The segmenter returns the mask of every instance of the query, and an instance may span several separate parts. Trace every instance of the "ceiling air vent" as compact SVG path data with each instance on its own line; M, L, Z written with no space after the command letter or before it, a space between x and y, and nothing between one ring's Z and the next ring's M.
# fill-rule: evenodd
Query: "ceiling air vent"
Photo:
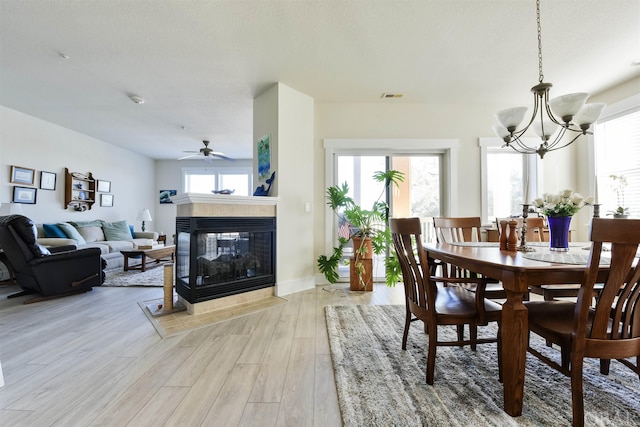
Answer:
M385 99L394 98L399 98L403 97L403 94L399 93L382 93L381 98Z

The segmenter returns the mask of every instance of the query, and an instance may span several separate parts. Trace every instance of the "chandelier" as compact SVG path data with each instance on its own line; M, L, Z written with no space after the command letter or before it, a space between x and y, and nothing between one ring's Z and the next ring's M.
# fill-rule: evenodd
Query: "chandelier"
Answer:
M549 91L553 84L543 82L544 78L542 67L542 44L540 14L540 0L536 0L538 48L539 83L531 88L534 95L534 109L530 120L523 128L518 129L524 118L528 107L515 107L499 111L495 114L498 124L493 125L493 130L505 143L502 147L510 147L516 151L525 154L532 154L537 153L542 159L546 153L566 147L583 135L592 134L588 131L591 126L599 117L606 104L600 103L585 104L585 100L589 97L589 93L577 93L565 95L549 100ZM541 140L540 146L528 146L523 140L523 135L530 127Z

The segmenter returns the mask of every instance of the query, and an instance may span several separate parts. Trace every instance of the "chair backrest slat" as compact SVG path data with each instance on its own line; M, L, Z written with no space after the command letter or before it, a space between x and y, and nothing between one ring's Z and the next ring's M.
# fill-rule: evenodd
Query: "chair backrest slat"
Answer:
M442 217L438 218L437 217L433 219L437 242L445 243L460 242L476 242L481 241L480 233L481 223L480 217L454 217L446 218Z
M422 246L421 233L421 226L419 218L390 218L390 228L394 245L401 267L405 289L405 293L408 300L421 307L435 314L435 302L436 290L434 282L429 280L429 266L425 250Z
M640 241L640 220L593 218L591 233L592 245L585 282L581 288L576 309L579 320L577 326L577 337L605 340L627 339L640 337L640 271L640 266L636 257ZM595 307L590 308L591 293L596 282L604 243L611 243L611 258L609 273L596 301ZM585 329L590 309L594 311L592 326L590 332Z

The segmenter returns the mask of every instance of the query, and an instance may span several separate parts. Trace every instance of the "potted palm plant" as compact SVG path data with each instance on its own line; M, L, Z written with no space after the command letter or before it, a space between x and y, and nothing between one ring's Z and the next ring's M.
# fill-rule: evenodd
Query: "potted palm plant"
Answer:
M370 209L365 209L357 204L349 195L349 187L346 182L342 184L329 187L326 192L327 203L338 218L348 229L348 233L339 233L338 244L334 247L330 256L322 255L318 258L317 263L319 269L330 283L334 283L339 279L338 268L343 256L344 249L351 241L353 245L353 255L349 261L350 265L350 281L352 290L372 290L373 279L372 270L372 259L374 254L379 255L390 249L385 265L387 285L394 286L401 278L400 268L393 247L393 243L388 225L389 206L383 198L391 185L397 185L404 180L404 173L394 170L374 172L373 177L375 181L384 183L383 190Z

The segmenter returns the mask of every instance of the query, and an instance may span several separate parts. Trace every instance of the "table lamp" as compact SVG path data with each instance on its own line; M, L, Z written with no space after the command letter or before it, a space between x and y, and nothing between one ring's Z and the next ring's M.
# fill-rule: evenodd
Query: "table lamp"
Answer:
M5 202L0 204L0 216L15 215L23 215L23 210L21 204L13 203L9 203Z
M148 209L144 209L139 212L139 213L137 217L137 220L142 222L141 229L144 233L145 229L145 221L152 221L149 210Z

